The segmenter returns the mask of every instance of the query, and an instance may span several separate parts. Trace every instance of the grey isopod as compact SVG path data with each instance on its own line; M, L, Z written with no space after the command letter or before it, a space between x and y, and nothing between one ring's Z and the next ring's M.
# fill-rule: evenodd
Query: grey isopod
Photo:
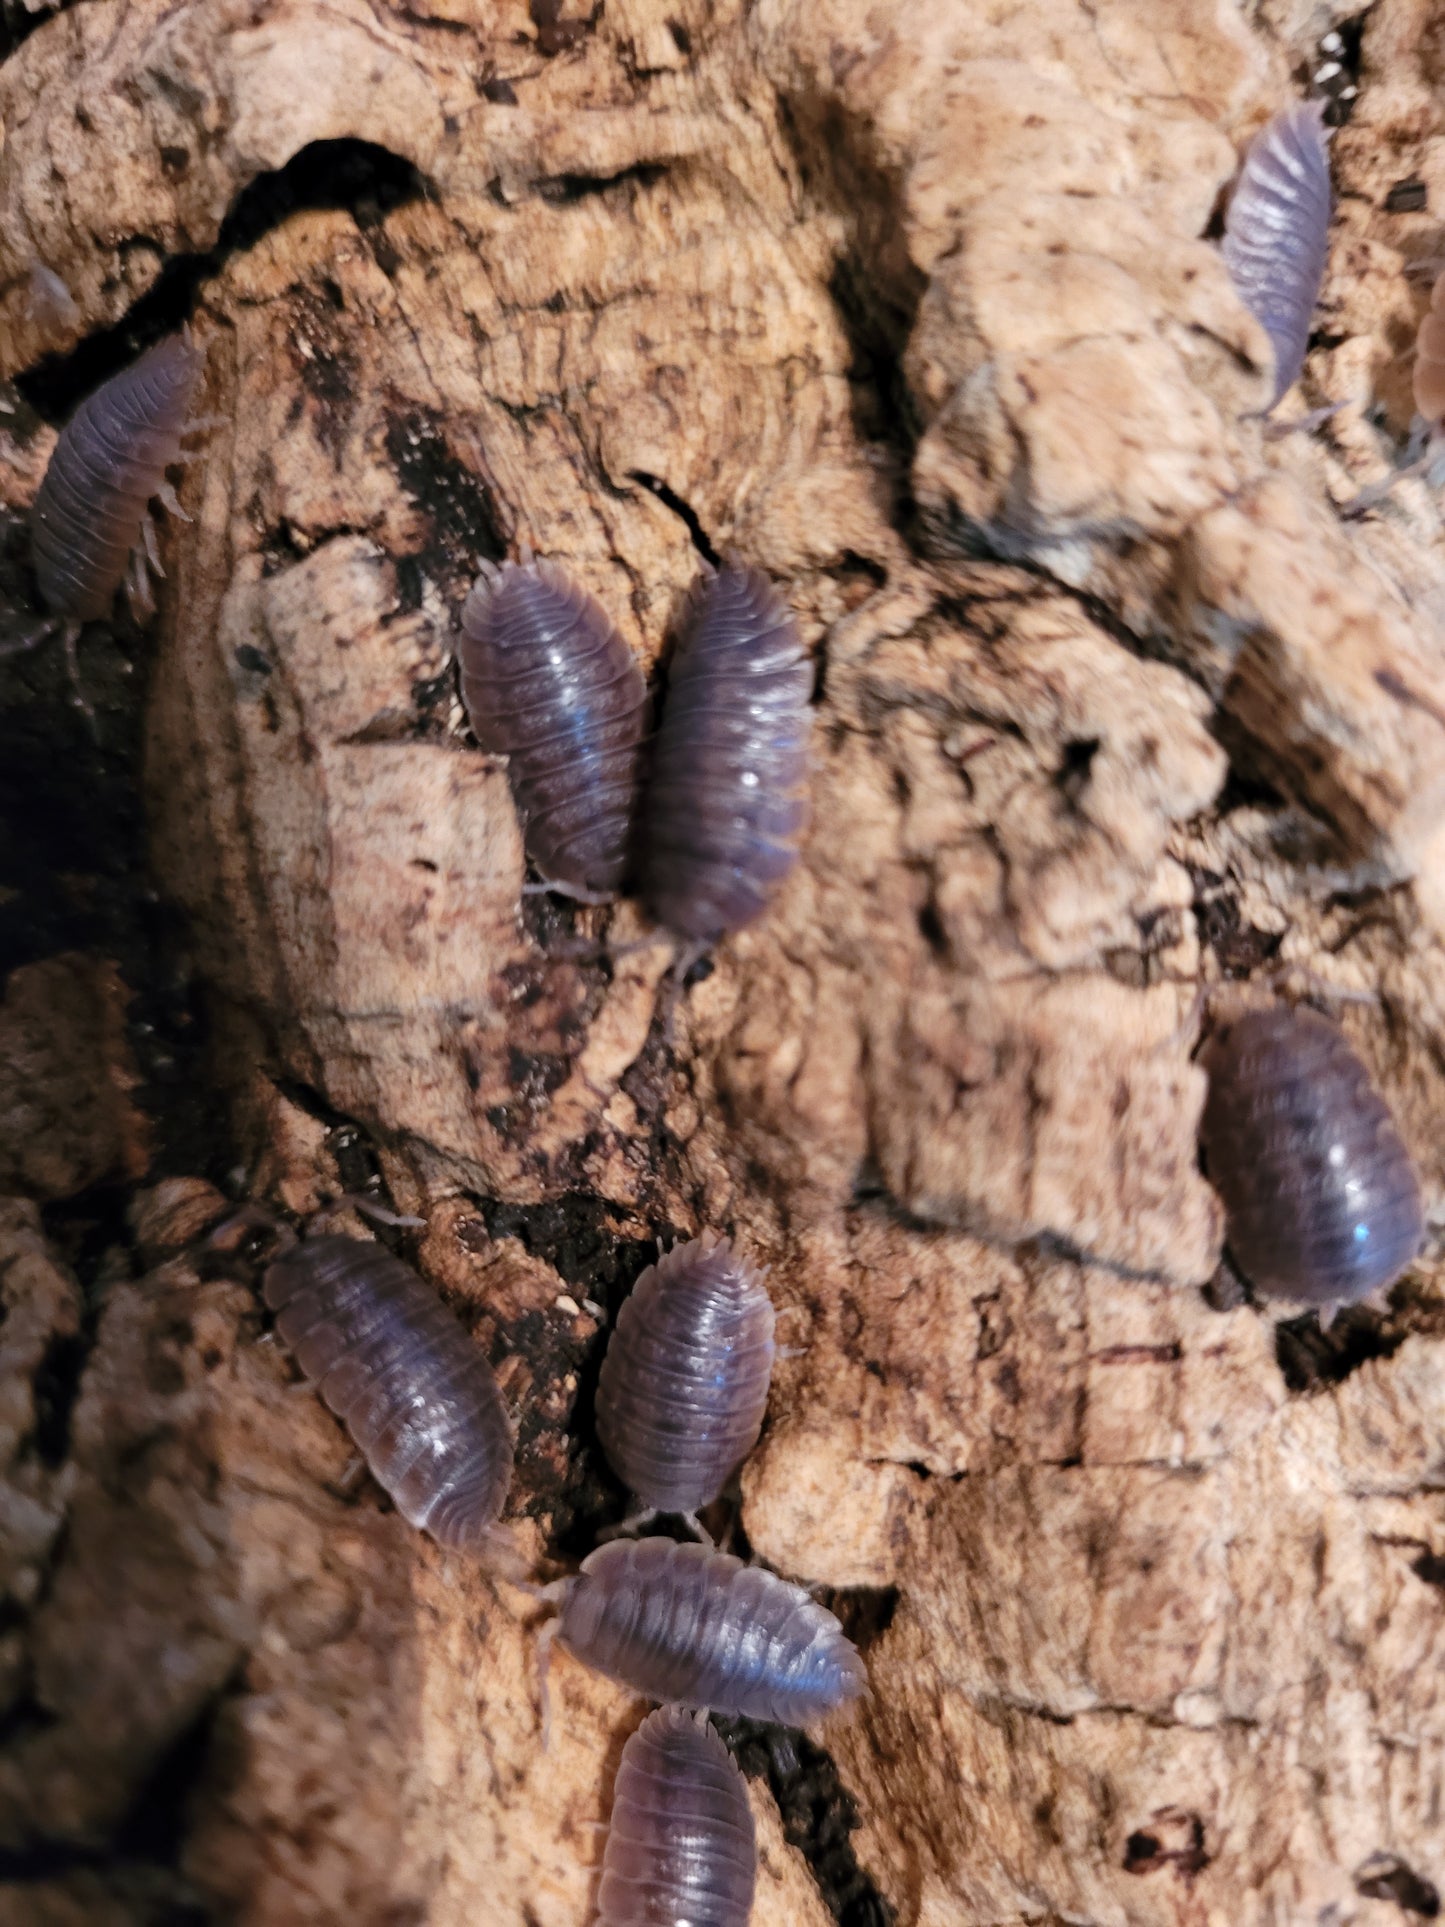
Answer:
M411 1268L380 1245L339 1235L324 1235L295 1244L270 1263L263 1283L266 1302L277 1314L276 1326L329 1407L342 1418L374 1476L406 1520L449 1548L507 1563L510 1536L496 1524L511 1478L514 1443L509 1419L491 1367L455 1318Z
M1207 1174L1225 1205L1227 1245L1244 1275L1266 1296L1324 1306L1356 1302L1389 1285L1415 1256L1424 1232L1420 1196L1412 1160L1365 1066L1338 1027L1312 1011L1279 1005L1248 1011L1217 1029L1200 1056L1210 1082L1201 1128Z
M674 1704L652 1712L625 1744L617 1775L598 1898L597 1927L658 1927L658 1923L687 1923L687 1927L747 1927L756 1883L757 1855L755 1828L742 1775L720 1738L702 1717Z
M463 700L473 732L484 750L508 756L511 785L524 826L526 852L549 887L587 902L606 901L618 892L625 872L648 704L643 679L629 649L598 604L547 561L485 566L463 608L458 656Z
M758 917L796 860L798 839L807 819L806 781L813 673L791 613L761 571L729 566L704 581L692 598L672 664L641 817L641 888L648 908L664 927L687 945L706 946Z
M760 1272L733 1251L730 1241L705 1238L679 1245L642 1273L620 1312L602 1366L595 1405L598 1435L615 1470L648 1511L680 1513L692 1518L719 1493L756 1442L765 1412L774 1355L774 1312Z
M646 1538L602 1545L584 1561L577 1576L559 1584L562 1605L554 1636L582 1663L654 1699L801 1727L862 1692L867 1682L861 1659L834 1616L795 1584L706 1546Z
M106 615L131 565L133 591L144 596L146 560L160 573L154 533L147 514L148 501L157 497L173 512L185 515L166 479L166 470L182 459L181 439L204 362L204 351L179 334L157 344L130 367L110 378L81 404L58 440L31 511L34 568L42 600L52 618L76 626Z
M1261 323L1274 346L1276 370L1271 408L1296 381L1303 365L1311 323L1327 261L1331 198L1327 136L1319 103L1297 104L1276 115L1253 140L1227 210L1222 251L1227 269L1241 299Z

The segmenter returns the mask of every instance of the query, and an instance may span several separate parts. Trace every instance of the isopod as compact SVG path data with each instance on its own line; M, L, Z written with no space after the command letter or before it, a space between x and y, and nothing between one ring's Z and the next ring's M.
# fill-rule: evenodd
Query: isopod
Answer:
M1279 1005L1248 1011L1215 1031L1200 1057L1210 1079L1201 1132L1207 1172L1225 1207L1227 1245L1243 1274L1266 1296L1324 1306L1358 1302L1390 1284L1416 1255L1424 1231L1420 1195L1412 1160L1366 1068L1338 1027L1312 1011Z
M153 498L188 521L166 476L167 469L186 458L180 440L187 430L205 425L187 422L205 353L183 334L159 342L131 366L107 380L82 403L58 439L32 507L30 519L33 561L39 594L50 620L13 647L28 647L60 628L78 701L89 712L80 690L74 649L83 624L106 616L123 582L135 608L151 611L146 562L161 575L156 533L147 508Z
M562 1605L554 1636L582 1663L655 1699L801 1727L865 1690L863 1662L834 1616L794 1583L706 1546L646 1538L602 1545L584 1560L578 1576L560 1583Z
M598 1897L596 1927L675 1927L747 1927L756 1883L757 1853L754 1824L742 1775L722 1741L703 1717L671 1704L651 1713L625 1744L617 1775Z
M1293 105L1274 117L1253 140L1227 210L1222 252L1236 292L1268 333L1275 352L1275 383L1270 408L1293 386L1303 366L1311 324L1327 262L1331 199L1327 137L1319 103Z
M523 822L526 852L548 887L587 902L607 901L620 889L626 868L647 711L646 685L629 649L598 604L549 562L528 561L483 569L463 609L459 658L462 697L473 732L483 749L508 756L511 787Z
M668 931L688 945L703 947L758 918L796 861L798 840L809 813L801 791L807 772L812 670L792 616L761 571L728 566L705 581L692 599L674 657L642 809L640 885L649 910Z
M269 1264L264 1281L265 1302L277 1313L277 1328L328 1406L343 1420L371 1471L406 1520L450 1549L505 1560L509 1536L496 1524L511 1480L513 1431L492 1369L462 1327L412 1269L380 1245L339 1235L322 1235L294 1245Z
M31 513L34 565L42 600L52 617L80 624L106 615L133 559L133 582L143 594L146 559L160 573L147 507L153 497L184 517L165 472L182 458L181 440L205 354L184 336L173 336L155 345L133 365L113 376L83 402L58 439Z
M774 1353L774 1312L760 1273L734 1252L730 1242L705 1238L676 1247L643 1272L621 1310L603 1362L596 1399L596 1429L609 1460L632 1493L652 1512L680 1513L690 1518L718 1495L757 1440L766 1407Z

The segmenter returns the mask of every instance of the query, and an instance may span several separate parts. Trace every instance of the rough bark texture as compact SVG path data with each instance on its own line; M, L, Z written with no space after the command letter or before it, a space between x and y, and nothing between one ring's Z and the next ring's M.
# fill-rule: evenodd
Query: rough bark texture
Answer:
M1041 1921L1160 1927L1383 1927L1438 1914L1445 1873L1445 1306L1435 1242L1390 1297L1323 1332L1223 1289L1219 1211L1197 1165L1196 987L1292 964L1303 986L1369 993L1339 1011L1393 1104L1438 1214L1445 1177L1445 569L1437 504L1415 483L1362 523L1334 508L1383 471L1408 421L1408 347L1445 208L1445 41L1431 0L1328 1L1065 0L610 0L587 15L540 0L89 0L35 15L0 13L0 322L6 598L27 596L21 523L65 409L142 343L189 317L208 345L209 454L187 477L153 631L89 631L82 660L103 737L90 745L43 653L0 664L7 841L0 899L0 1303L0 1913L17 1920L581 1924L593 1898L612 1773L642 1706L560 1658L553 1750L537 1745L533 1605L436 1553L347 1472L348 1444L269 1339L248 1254L200 1248L240 1188L297 1212L372 1177L428 1227L402 1247L477 1332L521 1420L515 1508L536 1561L563 1570L624 1507L590 1429L603 1324L662 1236L733 1231L795 1315L762 1442L743 1479L742 1543L833 1600L866 1648L874 1696L808 1740L738 1727L764 1858L754 1927L1015 1927ZM530 542L602 599L650 670L703 556L735 549L786 585L819 669L813 830L769 918L721 947L665 1026L661 942L588 957L642 922L528 897L506 774L465 736L449 667L450 627L475 564ZM1339 25L1359 95L1334 144L1340 211L1302 402L1347 402L1322 436L1264 437L1269 351L1205 237L1238 151ZM80 317L29 298L37 260L66 280Z

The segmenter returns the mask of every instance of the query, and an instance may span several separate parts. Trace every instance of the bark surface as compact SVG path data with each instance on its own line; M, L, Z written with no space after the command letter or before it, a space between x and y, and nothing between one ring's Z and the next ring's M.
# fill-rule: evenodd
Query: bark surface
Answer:
M87 0L35 14L6 0L0 15L0 593L26 622L25 512L68 408L143 344L187 320L207 346L207 453L182 482L153 626L88 630L81 665L101 726L92 744L45 652L0 661L0 1188L0 1915L29 1924L216 1921L580 1927L594 1902L612 1775L644 1707L559 1655L551 1751L537 1737L534 1602L439 1554L350 1472L348 1442L268 1335L250 1246L206 1237L244 1194L299 1214L366 1183L427 1226L393 1239L475 1331L520 1421L512 1515L539 1571L566 1571L626 1506L597 1449L590 1408L607 1324L660 1238L732 1233L790 1313L763 1439L743 1475L739 1544L832 1602L866 1650L873 1695L808 1739L736 1724L763 1856L753 1927L1393 1927L1439 1914L1445 1875L1445 1304L1437 1236L1389 1297L1332 1326L1253 1305L1221 1269L1221 1215L1197 1161L1199 991L1283 970L1334 1007L1392 1103L1438 1224L1445 1188L1445 556L1438 504L1416 481L1363 521L1337 508L1387 469L1409 424L1408 363L1445 207L1445 50L1430 2L1032 1L606 0ZM639 918L529 895L506 771L465 733L449 653L471 576L528 542L601 600L651 675L703 561L734 551L784 585L818 669L812 830L768 918L720 946L669 1014L668 949ZM1211 226L1243 145L1340 28L1353 96L1332 145L1338 207L1314 350L1283 415L1344 403L1324 431L1268 436L1269 342L1231 292Z

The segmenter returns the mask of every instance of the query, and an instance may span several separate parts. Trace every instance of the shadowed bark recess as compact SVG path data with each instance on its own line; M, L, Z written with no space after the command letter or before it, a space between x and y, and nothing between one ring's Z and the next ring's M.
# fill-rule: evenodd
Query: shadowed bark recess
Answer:
M496 1366L519 1429L511 1517L540 1574L567 1571L626 1508L591 1422L605 1332L660 1239L732 1234L790 1313L766 1426L719 1530L833 1604L865 1651L873 1693L806 1738L730 1722L761 1841L755 1927L1385 1927L1438 1916L1445 1883L1445 1303L1437 1233L1383 1305L1320 1321L1258 1305L1223 1266L1221 1213L1198 1164L1200 987L1283 982L1337 1014L1389 1098L1439 1224L1445 1172L1445 567L1438 502L1412 482L1361 521L1336 510L1397 458L1410 423L1408 363L1445 203L1441 52L1426 0L1347 6L859 0L427 0L88 0L35 15L6 1L0 39L0 620L9 635L36 619L23 522L62 420L97 382L182 323L206 345L206 455L184 473L153 624L92 625L80 647L99 743L69 704L58 651L0 657L0 1912L45 1927L224 1921L579 1927L593 1906L613 1773L642 1706L559 1654L551 1750L538 1743L535 1604L408 1531L273 1339L259 1293L262 1245L205 1239L244 1195L299 1218L339 1192L371 1189L425 1228L381 1233L439 1290ZM812 828L771 913L693 968L677 1001L641 914L530 895L506 771L467 734L449 661L458 609L477 568L527 544L599 598L658 687L680 611L704 564L734 553L774 578L816 665ZM1269 436L1270 352L1209 239L1244 141L1328 66L1337 213L1311 354L1281 416L1344 403L1323 430ZM37 263L73 301L33 299Z

